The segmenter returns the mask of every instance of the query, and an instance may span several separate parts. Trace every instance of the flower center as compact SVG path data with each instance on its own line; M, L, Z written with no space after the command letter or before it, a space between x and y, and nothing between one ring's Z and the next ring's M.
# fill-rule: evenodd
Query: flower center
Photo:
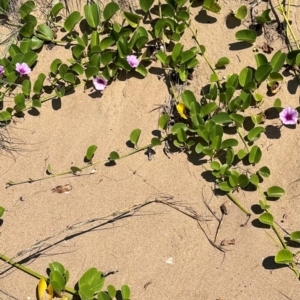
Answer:
M290 121L291 120L293 120L293 115L291 114L287 114L286 117L286 119Z

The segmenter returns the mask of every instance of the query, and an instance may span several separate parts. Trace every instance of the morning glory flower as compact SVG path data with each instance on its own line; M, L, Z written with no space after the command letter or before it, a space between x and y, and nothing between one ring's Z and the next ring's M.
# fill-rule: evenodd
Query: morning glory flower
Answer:
M99 77L97 77L93 79L93 83L96 90L98 90L102 91L106 88L107 84L107 80L104 80L106 79Z
M293 125L297 123L298 115L298 111L290 107L287 107L281 111L279 115L280 119L284 125Z
M4 71L5 71L4 66L0 65L0 77L3 75Z
M127 61L132 68L134 68L138 66L139 64L139 62L136 56L134 55L128 55L127 57Z
M31 68L28 68L30 67L26 64L28 63L16 63L16 70L21 76L23 75L27 75L31 72Z

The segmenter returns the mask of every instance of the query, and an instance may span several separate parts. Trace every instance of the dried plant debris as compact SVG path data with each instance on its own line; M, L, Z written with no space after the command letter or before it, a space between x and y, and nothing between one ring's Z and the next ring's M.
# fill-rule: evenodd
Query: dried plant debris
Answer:
M60 194L64 193L68 193L72 190L72 186L71 184L68 184L64 185L59 185L52 189L52 192L55 193L60 193Z

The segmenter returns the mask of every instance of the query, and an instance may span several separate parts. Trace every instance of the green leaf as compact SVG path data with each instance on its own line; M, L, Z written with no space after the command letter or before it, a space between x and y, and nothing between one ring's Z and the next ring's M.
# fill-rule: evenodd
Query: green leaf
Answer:
M247 155L246 151L242 149L240 149L237 154L238 158L241 160Z
M43 40L49 41L53 40L53 33L52 29L48 26L44 24L41 24L37 26L36 33L37 37Z
M242 20L247 16L247 7L245 5L241 5L243 6L240 6L234 14L234 15L237 19Z
M2 217L5 211L4 207L0 206L0 219Z
M40 40L38 37L34 36L31 39L31 49L33 50L37 50L41 48L43 46L44 42L45 41Z
M217 105L215 102L209 102L211 103L207 103L205 106L204 105L201 109L200 113L202 117L206 116L210 114L219 107Z
M31 91L31 81L27 79L25 79L22 83L22 92L27 96L29 96Z
M251 115L251 119L254 124L257 125L261 123L263 119L263 113L260 113L256 115Z
M101 289L104 283L105 278L104 278L102 273L95 268L91 268L88 270L83 274L78 282L79 290L80 290L82 285L84 284L88 284L90 288L90 290L94 293L92 294L98 293Z
M60 65L62 64L62 61L61 60L57 58L58 59L56 59L51 63L50 68L51 72L54 74L56 74Z
M37 59L37 55L36 52L32 51L27 51L29 52L25 53L24 57L23 62L26 62L29 67L30 67L35 63Z
M257 68L265 64L268 64L268 61L267 57L263 54L261 53L259 53L255 55L256 65L257 63Z
M74 74L69 72L68 71L65 75L64 73L63 79L67 82L74 84L75 84L75 79L76 79Z
M257 37L257 35L255 31L253 30L244 29L244 30L237 31L235 35L236 39L239 40L250 43L254 43Z
M71 32L75 26L82 18L82 17L78 11L74 11L69 15L68 16L65 21L63 27L64 25L64 29L68 32Z
M23 54L24 54L30 51L31 50L32 40L28 38L24 38L20 43L20 49Z
M140 0L139 3L142 10L146 13L150 11L150 9L154 2L154 0Z
M107 21L109 21L113 16L120 8L118 4L115 2L112 1L108 3L105 7L103 11L104 20Z
M270 64L273 68L272 72L279 72L283 66L285 62L286 58L286 54L281 52L279 49L273 56L270 62Z
M99 6L96 4L88 4L84 6L84 12L86 20L90 27L95 28L99 25L100 20L99 13Z
M13 59L17 54L21 53L21 51L19 47L17 45L13 44L9 47L8 53L9 52L10 55Z
M115 42L114 38L110 37L112 36L109 36L105 37L105 38L101 40L100 44L99 44L102 51L107 49L109 47L115 44Z
M41 101L38 99L33 99L32 102L32 107L40 108L41 106Z
M7 111L0 111L0 122L5 122L10 121L12 117L10 113Z
M55 262L49 264L49 267L51 271L52 272L56 271L60 273L60 274L64 274L66 270L64 266L60 263L55 261Z
M244 122L244 117L242 115L234 113L230 114L229 116L235 123L236 127L242 127Z
M239 75L239 82L242 87L245 87L247 83L248 83L252 80L253 74L252 69L251 69L247 67L243 69L242 69Z
M260 160L262 155L262 153L261 149L257 146L255 144L255 147L254 145L250 151L249 156L249 163L253 164L257 164Z
M162 4L161 7L161 12L163 16L166 16L172 18L175 16L175 9L169 4Z
M254 76L256 81L259 83L261 83L266 79L267 79L269 75L272 71L273 68L272 67L270 64L262 64L264 65L260 65L256 71Z
M80 63L76 63L72 65L72 70L76 72L78 75L82 75L84 73L84 69L83 69L82 65L78 64Z
M294 261L294 257L291 251L287 249L283 249L279 251L278 251L275 257L275 262L278 264L289 264L293 262Z
M133 143L131 144L137 145L141 132L141 130L140 129L136 129L132 131L130 135L130 141Z
M124 11L124 16L127 21L131 27L136 28L141 20L142 19L142 15L141 17L140 15L129 12Z
M51 17L53 18L57 16L58 14L64 7L63 3L59 2L60 3L55 4L52 8L50 12Z
M158 125L161 129L166 130L167 128L168 123L170 119L170 116L168 114L163 114L159 119L158 121Z
M154 136L151 140L151 144L153 147L156 146L160 146L161 144L161 142L159 138L155 137Z
M215 13L219 13L221 9L221 7L217 2L216 0L204 0L203 4L203 8L207 10L211 11Z
M240 176L239 174L238 181L241 188L245 188L247 187L249 183L249 179L248 178L245 174L241 174Z
M250 177L250 181L253 185L258 186L259 184L259 178L257 174L252 174Z
M177 45L176 43L172 51L172 60L175 62L178 56L180 56L183 48L183 45L181 43L177 43Z
M278 97L276 100L275 98L274 105L272 105L276 108L281 108L282 106L281 101Z
M224 112L220 112L216 114L211 118L216 124L223 124L221 125L227 124L232 122L232 121L228 113Z
M230 61L227 57L223 57L219 59L215 65L216 68L221 68L225 66L230 63Z
M285 193L285 190L282 188L278 186L274 186L270 187L267 191L267 196L273 198L278 198L282 197Z
M130 299L130 288L126 285L122 285L121 288L121 294L123 299L125 300Z
M93 76L97 74L98 74L99 70L98 68L93 66L90 66L85 69L85 74L87 78L88 79L89 79Z
M110 300L114 298L115 297L110 297L110 295L109 295L105 292L102 291L98 293L97 299L100 300Z
M55 292L59 293L63 290L64 290L66 282L65 283L65 279L62 274L58 271L54 270L55 271L51 271L49 278L50 279L50 283L52 286Z
M218 82L220 80L217 74L216 73L212 73L210 76L209 82L210 81L211 83Z
M270 169L268 167L264 166L265 167L261 167L258 171L258 172L262 177L266 177L266 178L270 176Z
M108 51L104 53L103 53L101 57L101 63L105 66L112 62L112 61L115 57L116 55L115 51Z
M234 147L238 145L238 141L236 139L230 138L232 139L227 139L223 141L222 142L220 148L221 149L229 148L230 147Z
M109 155L109 160L112 161L116 160L120 158L119 154L115 151L112 151Z
M148 73L146 68L141 64L139 64L135 69L135 71L142 75L144 78L147 74Z
M257 126L257 127L252 128L249 132L247 136L248 140L252 142L258 139L259 138L261 133L264 132L265 132L265 128L261 126Z
M85 156L88 161L91 161L92 157L93 159L94 154L98 147L96 145L92 145L88 147L87 151Z
M35 24L31 22L27 22L26 24L21 27L20 31L19 31L22 36L25 37L30 38L33 34L34 29L35 25Z
M179 128L177 132L177 137L179 141L179 142L183 143L187 140L187 136L185 130L181 128Z
M228 183L229 182L224 181L224 182L219 183L219 186L220 190L227 192L229 192L233 190L233 186L232 188Z
M108 285L107 288L108 293L112 300L114 297L115 297L117 292L115 287L112 285Z
M273 215L267 212L263 213L259 218L259 221L264 224L271 226L273 226L274 220L274 219Z
M26 1L26 2L22 4L19 10L19 12L21 19L22 19L31 12L33 12L31 11L35 8L35 4L34 1Z
M75 59L79 59L82 55L84 51L85 47L82 45L79 44L75 45L72 49L72 53Z
M295 231L291 233L290 236L290 240L300 243L300 231ZM1 213L0 216L1 218Z

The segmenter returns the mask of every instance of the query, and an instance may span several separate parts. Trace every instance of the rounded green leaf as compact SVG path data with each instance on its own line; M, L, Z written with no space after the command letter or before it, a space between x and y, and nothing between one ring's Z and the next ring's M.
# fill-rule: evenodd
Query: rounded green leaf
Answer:
M89 161L93 158L94 154L98 147L96 145L92 145L88 147L86 154L86 156L85 156L88 161Z
M115 2L112 1L108 3L105 7L103 11L104 20L107 21L111 19L116 12L120 9L118 4Z
M220 164L219 162L215 161L213 161L213 163L212 161L210 165L213 170L218 170L216 171L220 170L221 165Z
M59 293L60 292L65 288L65 283L66 285L65 279L61 273L59 271L55 270L53 271L51 271L49 279L50 279L50 283L52 286L55 292Z
M99 25L100 20L99 13L99 6L96 4L88 4L84 6L84 12L86 20L90 27L95 28Z
M215 65L216 68L221 68L225 66L230 63L230 61L227 57L223 57L219 59Z
M242 115L234 113L231 113L229 117L234 121L236 126L238 127L242 127L242 126L244 122L244 117Z
M224 182L219 183L219 185L218 185L220 189L221 190L227 192L229 192L233 190L233 186L232 188L228 183L229 182L224 181Z
M34 1L26 1L26 2L22 4L19 10L19 12L21 19L22 19L31 12L33 12L31 11L35 8L35 4Z
M176 132L180 129L184 129L186 131L188 129L186 124L179 122L177 123L171 128L171 131L173 134L178 133Z
M63 27L64 25L64 29L68 32L71 32L75 26L82 18L82 17L78 11L74 11L69 15L68 16L65 21Z
M182 143L186 141L187 137L185 130L181 128L179 128L177 132L177 137L180 143L181 141Z
M28 51L28 52L24 54L24 58L23 61L27 63L30 68L36 61L37 59L37 53L33 51Z
M238 181L241 188L245 188L247 187L249 183L249 179L248 178L245 174L242 174L238 177Z
M239 176L234 175L230 175L229 178L229 182L230 186L234 188L235 187L237 186L239 182L238 177Z
M300 231L295 231L291 233L290 236L290 240L300 243ZM1 213L0 216L1 218Z
M240 40L246 42L251 43L251 44L255 42L257 35L255 31L253 30L243 29L245 30L241 30L237 32L236 32L235 36L237 40Z
M130 135L130 140L132 144L137 145L141 132L141 130L140 129L136 129L132 131Z
M84 284L88 284L90 289L93 293L92 295L99 292L101 289L104 283L104 278L102 275L102 273L95 268L91 268L88 270L83 274L78 282L79 290Z
M164 114L159 118L158 122L158 126L162 129L165 130L167 129L168 121L170 120L170 116L168 114Z
M64 73L63 79L67 82L74 84L75 84L75 80L76 78L74 74L69 72L68 71L65 75Z
M242 87L245 87L247 83L248 83L252 80L253 74L252 69L248 68L250 67L244 67L246 68L242 69L239 75L239 82Z
M144 77L146 76L148 72L146 68L141 64L139 64L138 67L135 68L135 71L142 75Z
M105 37L105 38L101 40L100 44L99 44L102 51L113 45L114 45L115 41L115 39L113 37L109 36Z
M116 160L120 158L119 154L115 151L112 151L109 155L109 160L114 161L112 160Z
M235 154L233 149L229 147L228 149L227 147L226 156L226 163L227 165L231 165L232 164L234 160Z
M84 71L83 66L77 63L76 63L72 65L72 70L75 71L78 75L82 75Z
M126 285L122 285L121 288L121 294L123 299L125 300L130 299L130 288Z
M33 22L26 22L28 23L24 23L26 24L22 26L19 32L23 37L27 37L30 38L33 34L34 29L35 25Z
M100 300L110 300L114 298L115 297L112 297L105 292L101 291L98 293L97 299ZM92 297L93 299L93 296Z
M150 9L154 2L154 0L140 0L139 3L141 8L145 13L149 12Z
M256 145L252 147L249 154L249 163L253 164L257 164L260 160L262 156L262 152L260 148Z
M217 104L215 102L212 102L208 103L202 107L200 113L202 117L206 116L211 113L218 108Z
M85 69L85 74L87 78L88 79L89 79L93 76L97 74L98 74L99 70L97 67L94 66L90 66Z
M240 149L237 154L238 157L241 161L247 154L247 152L245 150L241 149Z
M263 213L259 218L259 221L264 224L271 226L273 226L274 220L274 219L273 215L267 212Z
M155 137L154 136L151 140L151 144L154 148L154 146L158 146L161 145L161 142L159 138Z
M257 126L257 127L252 128L249 132L247 136L248 140L252 142L258 139L259 138L261 133L264 132L265 132L265 128L261 126Z
M279 264L289 264L293 262L294 260L293 254L290 250L286 249L283 249L278 252L277 253L275 257L275 262Z
M243 6L240 6L234 14L234 15L237 19L242 20L247 16L247 7L245 5L241 5Z
M265 79L267 79L270 74L272 71L272 66L269 64L264 64L260 66L259 66L254 75L255 79L258 83L262 83Z
M222 142L220 148L221 149L229 148L230 147L234 147L238 145L238 141L236 139L230 138L232 139L227 139L223 141Z
M51 63L50 68L51 72L54 74L56 74L60 65L62 64L62 61L61 60L57 58L58 59L56 59Z
M23 54L24 54L30 51L31 50L32 40L28 38L24 38L21 42L20 45L20 49Z
M278 186L274 186L270 187L267 191L267 196L273 198L277 198L281 197L285 194L285 190L282 188Z
M7 111L0 111L0 122L5 122L10 121L12 117L10 113Z
M269 177L270 175L270 169L268 167L264 166L265 167L261 167L258 171L259 174L263 177Z
M108 284L107 289L109 295L112 299L116 296L116 292L117 292L115 287L113 285L109 285Z
M259 182L259 178L257 174L252 174L250 177L250 181L253 185L258 186Z
M285 62L286 58L286 53L282 53L281 50L278 50L273 56L270 61L270 64L273 68L272 72L279 72L283 66Z
M59 2L60 3L55 4L52 8L50 12L51 17L53 18L57 16L58 14L64 7L63 3Z
M44 24L41 24L37 26L36 33L37 37L43 40L50 41L53 39L53 33L52 29L48 26Z
M27 96L29 96L31 91L31 81L27 79L25 79L22 83L22 92Z
M124 11L124 16L127 21L131 27L136 28L141 20L142 18L142 16L130 12Z

